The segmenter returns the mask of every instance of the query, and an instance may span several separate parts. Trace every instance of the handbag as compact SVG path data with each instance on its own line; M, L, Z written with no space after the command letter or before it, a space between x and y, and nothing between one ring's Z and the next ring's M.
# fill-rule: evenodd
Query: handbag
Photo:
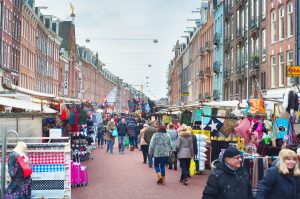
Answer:
M195 175L196 173L196 164L194 160L192 158L190 162L189 174L191 177Z
M17 162L18 162L23 172L24 177L30 177L32 173L32 169L30 165L26 162L25 161L25 157L23 156L18 156L17 158Z
M112 132L112 136L115 137L119 136L118 135L118 133L117 129L114 129Z
M168 164L171 165L175 163L175 156L174 152L170 152L170 154L168 158Z
M126 137L125 140L125 145L126 147L129 146L129 137Z
M232 133L234 133L234 129L236 125L236 121L232 119L225 119L224 124L219 131L225 135L225 137L227 137Z

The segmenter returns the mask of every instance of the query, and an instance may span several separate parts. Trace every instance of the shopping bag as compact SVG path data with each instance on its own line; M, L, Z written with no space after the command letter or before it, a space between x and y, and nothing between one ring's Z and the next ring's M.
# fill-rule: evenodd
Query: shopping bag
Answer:
M168 164L170 165L174 164L175 160L175 156L174 152L171 152L168 158Z
M190 164L189 173L191 177L195 175L196 173L196 165L194 160L192 159L191 158Z
M114 129L112 132L112 136L115 137L119 136L118 135L118 133L117 129Z
M125 145L126 147L129 146L129 137L126 137L125 140Z
M28 163L28 162L25 161L25 157L23 156L19 156L18 158L17 156L17 161L22 169L23 171L23 173L24 177L28 177L31 176L32 172L32 168L31 167Z

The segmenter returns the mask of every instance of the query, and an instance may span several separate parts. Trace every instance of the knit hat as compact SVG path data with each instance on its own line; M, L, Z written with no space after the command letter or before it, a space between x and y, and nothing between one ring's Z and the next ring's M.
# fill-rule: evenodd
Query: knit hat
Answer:
M223 160L228 157L231 158L235 156L240 155L240 151L234 147L228 147L225 151L223 155Z

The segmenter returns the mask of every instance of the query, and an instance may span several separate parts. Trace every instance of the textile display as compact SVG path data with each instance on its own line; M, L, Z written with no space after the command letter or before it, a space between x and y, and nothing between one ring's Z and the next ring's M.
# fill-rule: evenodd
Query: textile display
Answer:
M227 110L218 109L217 116L219 116L223 117L227 116ZM222 122L223 124L225 120L224 118L223 118L218 118L218 120Z
M204 129L204 130L208 130L211 131L211 136L215 136L217 135L219 130L223 125L223 123L219 120L216 118L212 117L211 119Z
M240 136L240 137L244 138L245 142L245 144L248 144L249 143L251 139L251 135L248 132L249 128L250 130L251 124L251 123L249 119L248 118L244 118L237 127L234 128L234 132Z
M172 117L167 115L164 115L163 118L163 122L166 124L172 123Z
M194 109L193 111L191 123L196 122L202 121L201 120L202 110L200 109Z
M50 172L61 171L65 171L65 166L62 164L46 164L42 165L33 165L33 172Z
M207 151L206 147L207 145L206 140L209 138L205 135L201 134L195 134L195 135L197 139L197 144L199 153L195 156L195 161L197 161L197 168L201 171L205 170L205 161L207 160L205 152Z
M32 169L28 162L25 161L25 157L23 156L18 156L17 158L17 162L18 162L23 172L23 174L25 178L30 177L30 176L32 173Z
M232 133L234 132L234 129L236 125L236 121L232 119L225 119L224 124L220 129L219 131L225 135L225 137L227 137Z
M182 114L181 123L183 124L190 125L192 116L192 113L189 111L184 111Z
M34 164L63 164L65 163L65 159L64 152L47 152L49 153L41 152L34 152L36 153L29 152L28 155L28 157L31 163Z
M33 181L32 186L32 190L63 190L64 188L64 180L39 180L37 181Z
M61 171L62 172L33 172L31 176L31 177L33 181L38 180L64 180L65 178L65 172Z
M277 138L282 138L284 141L286 134L287 136L288 130L289 120L285 118L277 118L276 120L276 124L273 124L277 126L278 133L277 134Z

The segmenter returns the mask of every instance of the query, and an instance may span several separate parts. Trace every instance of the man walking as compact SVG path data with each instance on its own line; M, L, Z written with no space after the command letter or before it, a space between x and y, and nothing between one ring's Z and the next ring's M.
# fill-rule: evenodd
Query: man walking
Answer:
M122 117L121 122L117 127L118 133L118 139L119 153L124 154L125 152L125 138L128 133L128 127L126 123L125 118L123 118Z
M158 126L156 122L153 122L152 125L145 129L144 138L145 141L147 145L150 145L150 142L152 137L157 131ZM153 164L153 158L149 153L148 156L148 163L150 168L152 168Z

